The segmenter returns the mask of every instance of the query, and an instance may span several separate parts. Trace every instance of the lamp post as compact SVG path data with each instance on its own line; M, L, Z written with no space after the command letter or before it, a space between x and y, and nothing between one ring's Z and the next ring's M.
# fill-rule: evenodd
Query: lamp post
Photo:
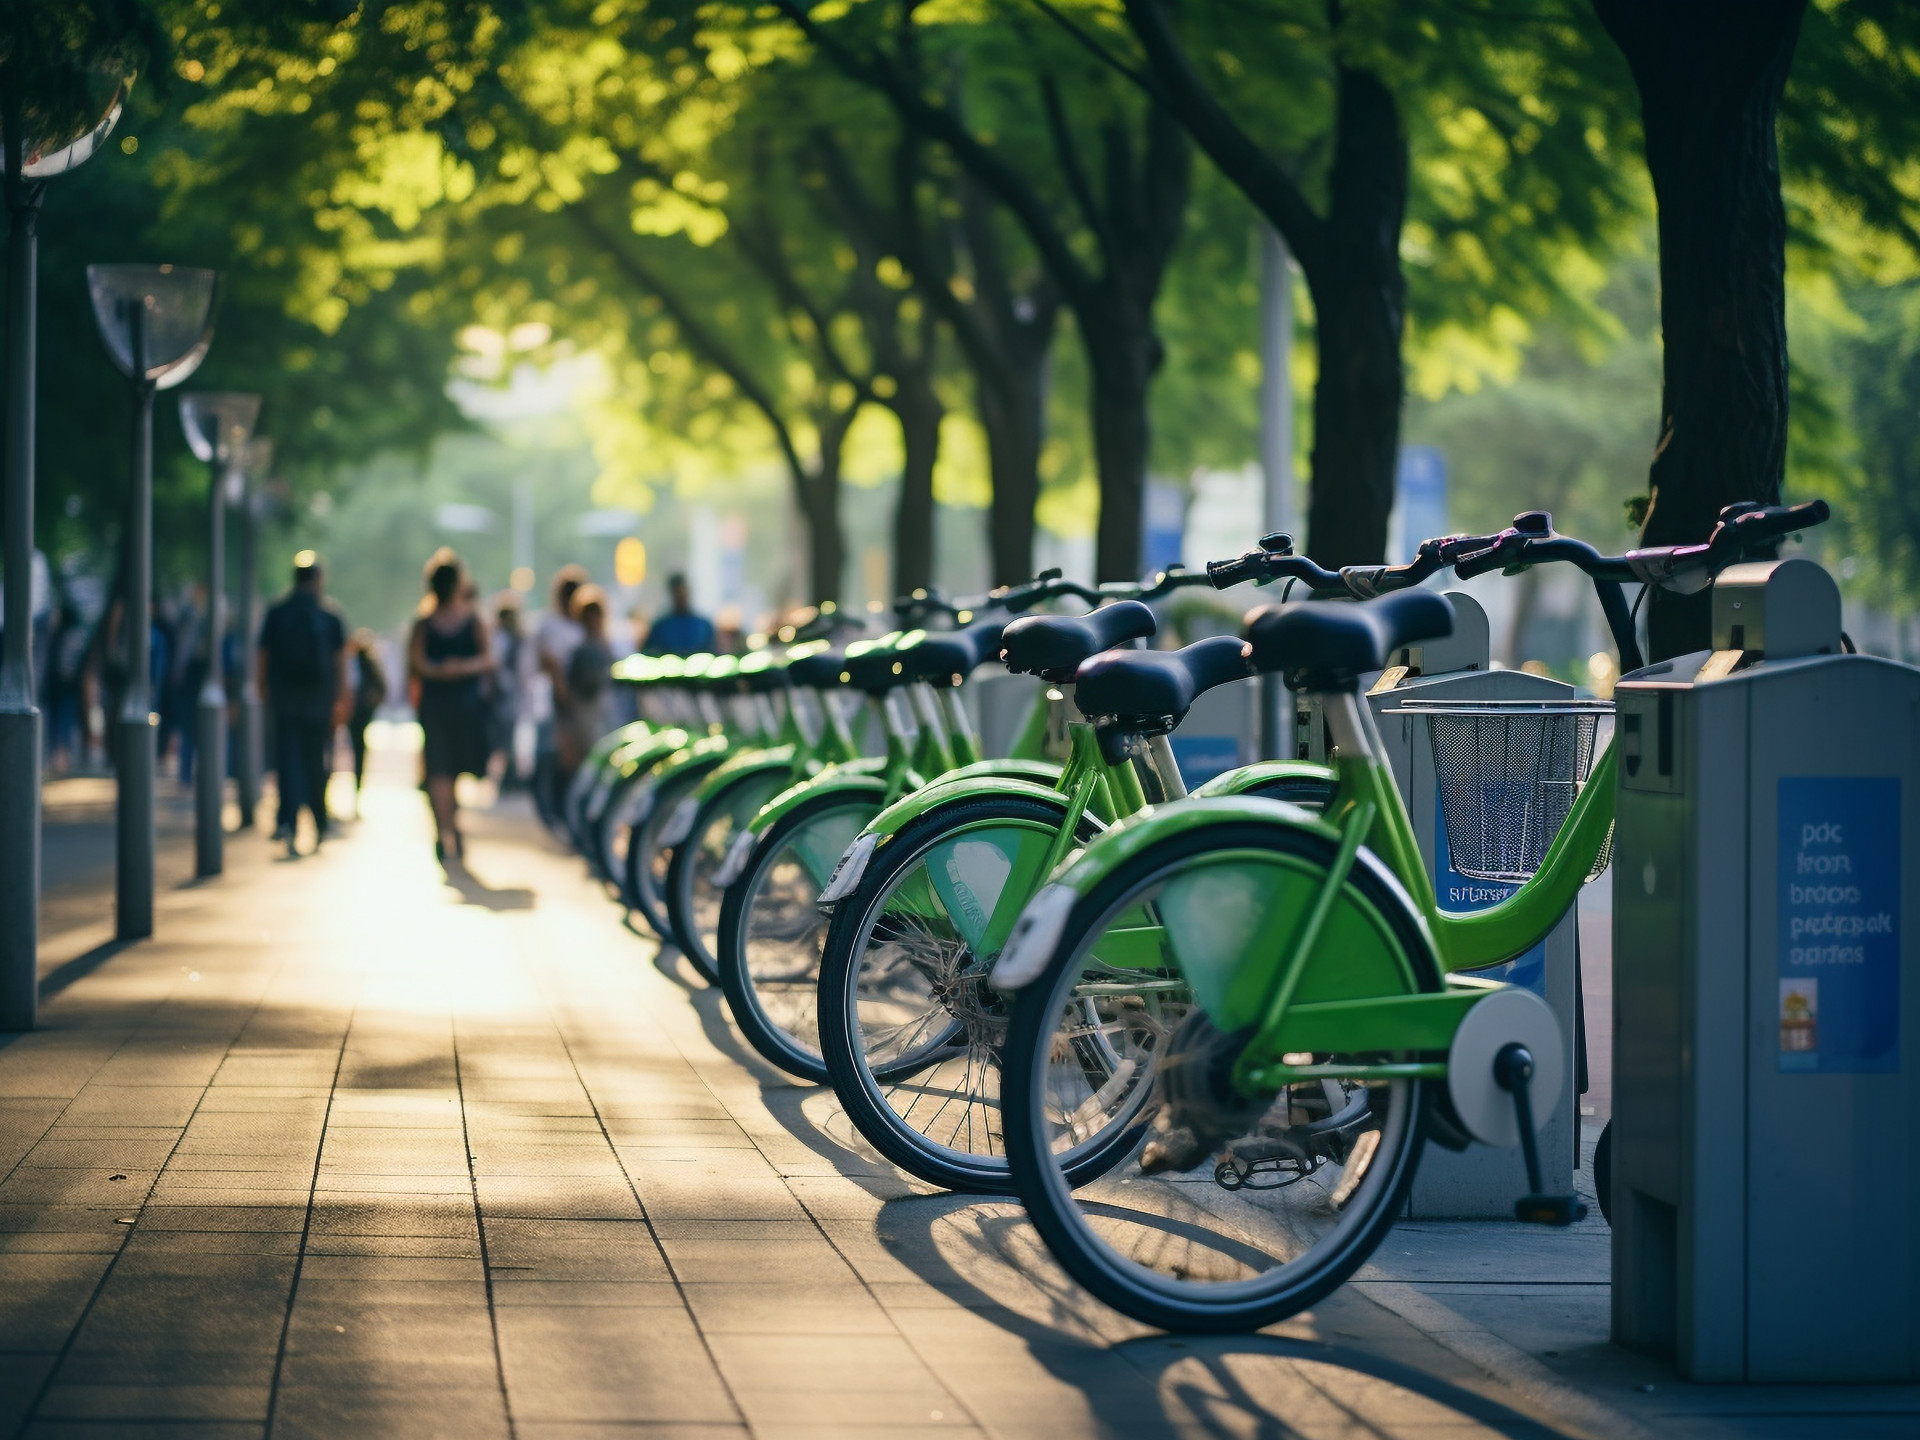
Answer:
M185 393L179 398L182 426L194 455L214 467L209 489L209 528L207 629L210 659L197 704L197 748L200 756L195 778L196 876L219 875L223 867L223 816L227 762L227 694L222 661L226 623L225 513L227 505L243 498L245 453L261 406L259 395L234 393Z
M273 441L257 436L248 444L242 468L242 493L239 503L241 524L238 623L241 639L241 719L237 790L241 827L250 831L254 826L264 764L264 731L261 699L253 657L260 624L257 600L257 532L263 496L257 488L272 472Z
M151 687L152 417L154 392L181 384L199 366L210 344L218 278L213 270L160 265L89 265L88 278L96 321L107 351L132 387L131 482L125 529L126 556L123 631L127 640L127 681L116 723L117 936L122 939L144 938L152 933L155 841L153 800L155 759Z
M6 278L4 505L0 509L0 528L4 529L4 646L0 650L0 1031L31 1030L36 1021L41 808L42 723L34 695L31 576L34 545L35 377L37 290L37 220L45 182L90 158L118 121L125 89L118 86L101 118L84 133L57 141L38 141L25 134L20 97L11 85L0 116L0 166L4 166L4 200L9 219Z

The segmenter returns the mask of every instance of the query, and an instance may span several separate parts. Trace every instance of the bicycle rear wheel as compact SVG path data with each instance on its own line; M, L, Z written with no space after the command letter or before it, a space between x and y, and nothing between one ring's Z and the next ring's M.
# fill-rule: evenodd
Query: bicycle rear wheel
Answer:
M1262 998L1244 983L1261 949L1284 944L1323 886L1335 845L1316 829L1235 821L1171 834L1116 868L1074 905L1048 967L1015 999L1004 1061L1005 1136L1013 1179L1037 1229L1062 1266L1102 1301L1145 1323L1183 1332L1252 1330L1295 1314L1335 1289L1365 1261L1401 1211L1418 1162L1427 1095L1418 1079L1305 1081L1269 1097L1243 1098L1229 1080ZM1440 988L1439 974L1406 899L1376 860L1362 852L1294 993L1297 1001L1366 998ZM1101 1176L1074 1190L1077 1161L1127 1133L1128 1152ZM1289 1061L1336 1066L1381 1058L1316 1054Z

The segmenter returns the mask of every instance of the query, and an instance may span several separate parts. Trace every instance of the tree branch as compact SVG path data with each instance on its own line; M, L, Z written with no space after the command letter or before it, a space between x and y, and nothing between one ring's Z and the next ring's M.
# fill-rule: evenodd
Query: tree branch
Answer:
M970 132L948 109L930 103L884 63L855 52L813 20L799 0L772 1L845 75L877 91L891 103L903 121L949 148L1020 220L1060 285L1081 303L1091 303L1097 283L1083 265L1037 192L1014 167Z
M727 375L744 398L763 414L773 431L797 487L803 491L811 475L801 458L791 430L771 395L726 343L700 320L693 308L606 227L582 205L566 206L565 215L634 285L656 296L679 330L687 346L714 368Z
M1326 263L1327 226L1289 175L1229 114L1198 75L1172 27L1161 0L1124 0L1127 16L1160 82L1164 103L1225 174L1284 236L1305 271L1314 273Z
M1110 255L1115 253L1116 238L1112 232L1110 219L1099 203L1084 168L1061 100L1057 83L1052 75L1044 75L1038 80L1043 108L1056 156L1069 190L1081 212L1085 222L1094 233L1103 251Z

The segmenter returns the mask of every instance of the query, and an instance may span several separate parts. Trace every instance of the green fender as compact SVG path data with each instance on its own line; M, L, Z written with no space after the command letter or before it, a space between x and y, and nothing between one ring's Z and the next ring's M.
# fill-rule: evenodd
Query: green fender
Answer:
M741 873L753 848L787 814L823 796L869 801L878 810L891 784L884 759L850 761L787 789L767 803L734 837L725 860L714 877L717 885L730 886ZM796 838L796 848L816 887L826 887L838 862L859 833L865 819L855 817L850 823L845 818L804 828Z
M1084 895L1109 874L1161 840L1195 829L1239 820L1279 828L1304 828L1316 831L1337 844L1341 833L1313 812L1287 802L1234 795L1209 797L1204 804L1194 803L1195 797L1150 809L1122 819L1065 862L1051 879L1050 886L1062 886L1076 896Z
M626 746L644 740L655 732L654 727L645 721L637 720L613 730L596 741L582 762L582 767L594 772L608 765L615 752Z
M1218 1025L1232 1029L1260 1022L1277 973L1288 959L1287 942L1323 891L1324 871L1298 858L1240 847L1218 851L1216 865L1195 867L1155 900L1152 914L1140 908L1116 918L1097 944L1096 958L1123 970L1177 970ZM1287 1049L1335 1049L1363 1041L1382 1050L1417 1049L1455 1024L1463 1001L1417 994L1408 966L1417 961L1400 950L1383 917L1350 890L1330 911L1279 1032ZM1228 796L1197 804L1180 802L1122 821L1064 864L1024 911L993 973L995 987L1014 990L1035 980L1053 957L1075 904L1105 878L1152 846L1195 828L1238 822L1279 830L1312 831L1337 847L1340 832L1312 813L1289 803ZM1396 892L1400 887L1380 860L1363 850L1355 863L1368 866ZM1431 965L1431 940L1410 901L1407 905L1429 950L1422 960Z
M687 747L691 738L685 730L656 730L646 737L629 744L616 751L610 762L611 767L618 770L620 778L624 779L657 766L679 751Z
M705 735L677 749L660 764L656 779L657 783L666 783L685 771L720 765L737 745L736 740L724 735Z
M795 761L795 747L789 744L767 747L754 747L735 751L704 779L695 792L696 799L703 803L739 776L761 770L791 771Z
M864 758L838 766L820 775L795 784L769 800L754 817L749 828L757 838L793 810L816 797L837 792L852 794L869 793L876 797L885 796L889 783L883 772L885 761L878 758Z
M1194 797L1214 798L1246 794L1276 780L1293 779L1331 784L1336 772L1328 765L1298 760L1276 760L1258 762L1227 771L1206 782L1193 793Z
M903 796L868 823L865 833L889 837L912 821L937 808L956 801L988 796L1018 795L1049 799L1064 806L1067 799L1055 788L1063 767L1053 762L1001 759L980 762L956 769Z

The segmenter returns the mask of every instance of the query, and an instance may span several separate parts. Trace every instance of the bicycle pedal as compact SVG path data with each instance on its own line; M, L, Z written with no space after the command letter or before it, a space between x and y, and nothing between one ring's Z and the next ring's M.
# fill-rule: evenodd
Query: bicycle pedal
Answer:
M1584 1219L1588 1213L1587 1205L1576 1195L1530 1194L1516 1201L1514 1211L1516 1220L1527 1223L1565 1227Z

